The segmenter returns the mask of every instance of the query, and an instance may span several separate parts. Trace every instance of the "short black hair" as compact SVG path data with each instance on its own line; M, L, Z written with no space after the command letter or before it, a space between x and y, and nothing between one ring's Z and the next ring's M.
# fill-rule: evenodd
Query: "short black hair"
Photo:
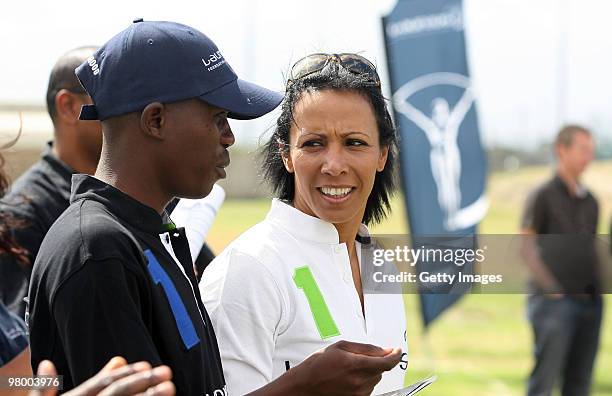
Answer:
M62 55L55 64L50 74L46 96L46 101L48 113L54 124L56 120L57 112L55 105L55 98L58 92L62 89L66 89L74 93L87 94L81 85L75 74L75 68L79 66L83 62L99 48L95 46L83 46L71 50Z
M329 62L324 68L297 80L288 82L284 99L281 108L281 112L272 135L263 148L263 177L271 186L277 197L283 200L290 201L294 200L295 188L294 175L288 172L283 164L282 151L288 152L289 146L291 124L294 123L293 113L296 104L305 92L328 90L350 91L363 95L372 105L379 133L379 145L390 148L384 169L376 174L372 191L368 199L362 222L366 224L378 223L384 219L390 209L390 199L396 188L395 172L397 153L398 139L394 125L386 106L386 100L383 95L379 84L375 84L367 75L351 72L335 62Z

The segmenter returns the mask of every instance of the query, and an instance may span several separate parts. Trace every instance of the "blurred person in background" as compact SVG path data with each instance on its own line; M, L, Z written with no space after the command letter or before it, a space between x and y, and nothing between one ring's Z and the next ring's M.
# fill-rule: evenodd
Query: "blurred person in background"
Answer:
M79 83L73 70L97 49L92 46L84 46L69 51L60 57L54 66L50 74L46 97L47 109L54 128L54 141L48 142L42 158L13 183L2 205L2 210L22 222L22 226L13 230L17 243L27 251L26 261L25 265L12 260L4 260L0 274L0 300L7 305L10 310L22 317L25 311L25 304L22 299L27 296L30 273L41 243L45 235L53 223L69 205L71 177L74 172L94 174L99 159L102 140L101 129L99 123L88 123L77 120L82 104L90 104L91 100Z
M549 396L560 381L562 396L584 396L589 394L594 363L598 348L602 315L602 304L600 278L595 243L598 220L598 204L596 199L581 182L581 176L594 157L594 141L588 129L578 125L569 125L562 128L557 135L554 147L557 160L557 168L554 177L542 185L528 198L522 221L522 232L524 236L523 255L532 276L528 301L528 315L534 333L534 353L535 363L528 382L527 396Z
M72 174L80 173L94 175L98 163L102 146L102 132L100 123L78 120L81 106L93 103L79 82L74 70L98 49L94 46L84 46L68 51L59 58L50 73L46 97L47 110L53 124L54 140L49 142L40 160L14 182L2 205L2 209L21 222L22 226L12 230L17 243L27 251L25 263L7 258L5 264L0 267L0 300L14 313L23 318L26 304L23 300L27 295L30 274L41 243L52 224L69 207ZM225 197L222 187L216 186L206 199L175 202L175 216L180 225L186 227L194 261L200 272L215 256L203 241Z
M267 217L230 244L205 271L200 284L201 294L216 331L229 393L243 394L266 384L301 362L314 352L341 339L406 349L406 319L401 292L380 294L363 293L370 263L362 257L362 249L373 246L367 226L383 220L390 209L389 200L394 190L393 174L397 145L396 131L386 107L377 72L372 62L356 54L313 54L302 59L292 67L281 112L274 133L265 147L263 172L276 194ZM374 389L375 395L403 387L406 367L401 364L382 374L382 380ZM408 363L405 352L401 361Z
M19 376L27 376L32 374L30 363L30 355L25 324L21 318L9 311L5 305L0 300L0 377ZM24 267L28 264L26 251L17 244L12 233L13 228L21 226L9 213L2 211L0 215L0 273L4 273L5 262L10 262ZM8 187L8 180L4 170L4 159L0 153L0 197L3 197ZM3 395L25 395L27 391L19 389L12 390L2 389Z

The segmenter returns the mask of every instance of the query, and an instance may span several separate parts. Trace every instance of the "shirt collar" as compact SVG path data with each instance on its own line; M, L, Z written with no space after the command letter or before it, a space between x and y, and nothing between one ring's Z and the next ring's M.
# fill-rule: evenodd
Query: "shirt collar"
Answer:
M72 168L58 158L53 151L53 141L48 141L45 148L43 152L42 159L55 173L58 177L54 178L53 182L59 186L64 187L65 190L70 191L71 176L76 172Z
M111 186L96 178L85 174L76 174L72 176L72 191L70 203L85 199L96 201L105 205L111 212L119 217L128 224L134 227L153 234L158 234L167 230L167 223L170 219L164 211L163 217L153 209L112 186Z
M333 224L312 216L306 214L287 203L275 198L272 202L271 208L265 220L275 223L297 238L306 240L317 243L335 244L339 244L339 235L336 228ZM365 225L361 223L358 233L358 239L367 241L363 243L369 243L370 232Z
M577 187L575 195L570 192L569 188L565 182L557 172L553 180L555 184L565 192L568 196L582 199L587 197L588 193L588 189L584 185L577 181Z

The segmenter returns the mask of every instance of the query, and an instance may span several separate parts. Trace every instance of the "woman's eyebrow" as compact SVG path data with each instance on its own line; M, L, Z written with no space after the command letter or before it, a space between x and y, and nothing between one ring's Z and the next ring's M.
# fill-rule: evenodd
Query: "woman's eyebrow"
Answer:
M366 137L370 137L371 135L365 132L359 131L348 131L340 134L341 137L347 137L353 135L361 135Z
M309 131L304 129L301 129L300 128L298 137L302 137L310 135L314 135L318 137L324 137L325 135L324 133L320 132L313 131Z
M327 134L323 132L309 131L301 128L298 132L298 138L310 137L315 136L313 137L326 138ZM345 138L349 137L353 135L357 135L368 138L373 137L366 132L360 131L355 131L351 130L351 131L342 132L338 134L341 138Z

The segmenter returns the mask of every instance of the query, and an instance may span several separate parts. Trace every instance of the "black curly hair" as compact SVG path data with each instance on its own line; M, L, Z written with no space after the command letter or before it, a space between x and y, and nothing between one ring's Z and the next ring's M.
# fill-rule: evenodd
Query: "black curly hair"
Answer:
M27 257L28 251L17 243L13 235L12 230L24 226L23 221L15 218L5 211L0 209L0 257L4 255L11 255L20 265L25 266L29 265L29 261ZM10 181L4 169L5 160L0 152L0 203L4 203L1 200L9 189ZM12 146L16 143L20 136L22 131L21 114L20 115L20 127L16 138L0 147L0 151Z

